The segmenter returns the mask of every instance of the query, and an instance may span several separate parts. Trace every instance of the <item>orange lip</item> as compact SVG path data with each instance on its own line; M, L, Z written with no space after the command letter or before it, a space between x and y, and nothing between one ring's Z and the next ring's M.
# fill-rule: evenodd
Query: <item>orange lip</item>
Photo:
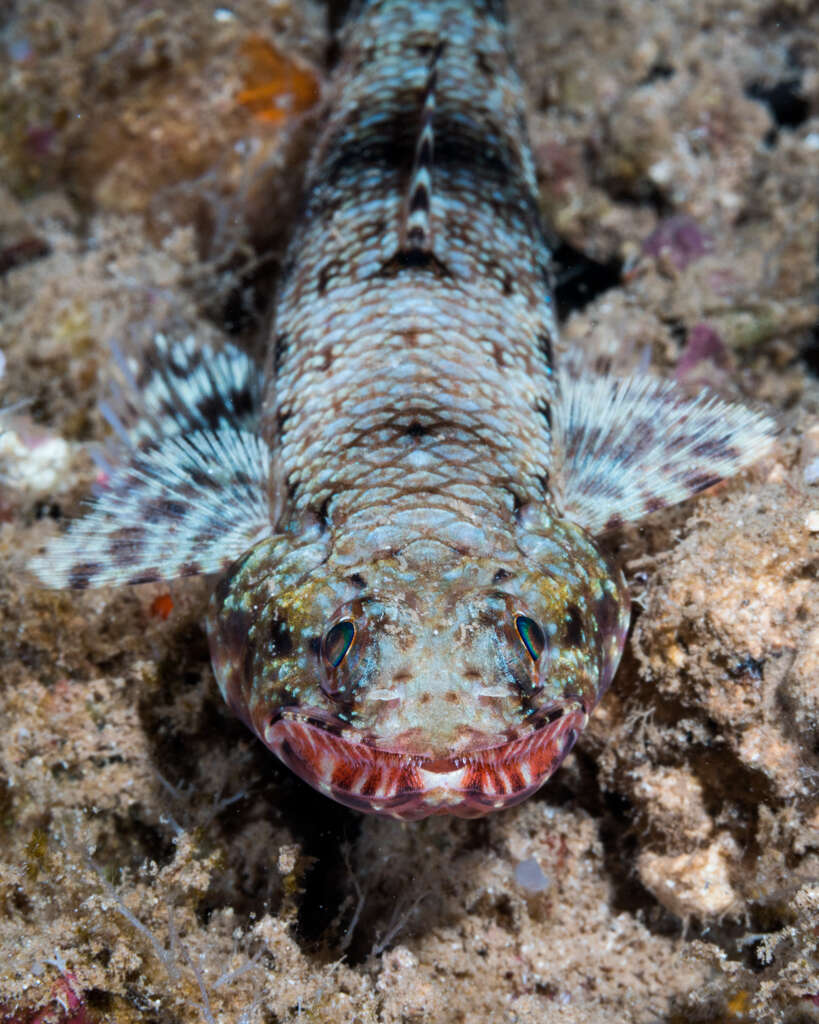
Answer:
M287 766L316 789L357 810L411 820L442 813L470 819L519 802L539 788L558 767L586 723L587 716L582 708L573 703L558 717L501 744L450 757L428 757L387 751L340 735L300 714L290 714L267 726L262 737L267 745Z

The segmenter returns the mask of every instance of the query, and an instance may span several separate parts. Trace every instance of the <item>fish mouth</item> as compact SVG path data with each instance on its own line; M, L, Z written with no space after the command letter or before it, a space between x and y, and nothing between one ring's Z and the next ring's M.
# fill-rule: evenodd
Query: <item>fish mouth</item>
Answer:
M574 703L534 714L531 721L502 743L475 749L444 758L394 752L339 734L328 722L304 712L287 711L264 728L262 738L268 747L292 770L314 788L354 810L410 820L445 814L471 819L520 802L537 790L557 769L589 719L582 705Z

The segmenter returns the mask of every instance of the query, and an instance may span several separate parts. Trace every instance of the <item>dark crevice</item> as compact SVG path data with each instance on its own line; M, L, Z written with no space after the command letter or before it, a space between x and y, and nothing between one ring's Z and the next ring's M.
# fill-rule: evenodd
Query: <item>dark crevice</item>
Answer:
M555 280L554 293L558 316L562 321L573 311L581 310L601 294L619 285L621 281L622 262L616 258L604 263L592 259L566 242L562 242L553 252L555 268Z
M810 335L810 339L801 351L801 357L809 372L815 377L819 377L819 326L815 326Z
M94 862L103 870L113 867L120 869L126 868L135 873L147 859L152 861L160 868L170 863L175 855L175 846L169 833L160 825L145 821L140 815L142 810L136 805L129 809L126 815L114 817L108 828L98 841L93 854Z
M362 5L361 0L326 0L326 4L328 24L329 29L332 36L336 36L347 20L354 17Z
M57 502L43 501L36 501L34 509L34 516L35 520L40 520L46 518L50 518L56 521L62 519L62 512L61 507Z
M752 82L745 91L748 97L766 105L778 128L794 129L804 123L810 114L810 103L802 93L802 83L801 76L793 76L776 81L772 86L760 81Z
M28 236L15 241L10 244L0 248L0 277L10 270L39 259L43 258L51 253L51 247L46 241L34 236Z
M762 10L758 17L758 23L760 28L769 32L774 31L781 35L793 31L799 24L796 6L792 6L788 3L775 1Z
M298 941L309 947L327 947L333 945L338 937L331 934L349 891L349 873L344 857L339 854L342 849L355 843L362 826L361 815L327 798L294 776L290 776L289 783L280 794L280 809L300 844L302 861L310 865L300 881L301 893L296 929Z
M658 59L649 69L644 78L637 82L638 86L644 86L649 85L655 82L670 79L676 72L675 68L671 65Z
M274 292L279 270L278 260L270 255L262 255L249 266L242 267L238 258L220 269L220 277L226 286L226 291L218 290L216 303L205 298L203 304L203 312L213 320L217 326L231 336L245 335L258 329L265 324L270 308L270 297Z
M612 885L612 913L625 912L641 920L653 934L663 936L678 936L683 926L678 917L665 908L643 884L635 870L640 849L634 822L634 810L629 800L622 794L604 791L601 795L602 810L599 832L604 854L604 864Z
M688 327L683 321L675 319L666 321L666 325L672 338L681 352L685 346L688 335Z
M242 333L254 326L257 318L252 302L252 298L248 293L247 289L240 285L230 290L224 302L221 317L221 324L227 334L234 335Z

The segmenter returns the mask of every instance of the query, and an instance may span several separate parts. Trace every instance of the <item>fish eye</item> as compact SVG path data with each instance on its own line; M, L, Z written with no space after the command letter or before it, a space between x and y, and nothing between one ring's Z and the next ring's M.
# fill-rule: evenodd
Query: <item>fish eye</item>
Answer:
M515 626L519 637L526 649L533 662L537 662L545 648L545 638L541 627L532 619L524 615L516 615L515 620Z
M336 669L341 665L353 645L356 631L353 622L349 620L342 620L331 627L325 635L323 643L323 654L330 667Z

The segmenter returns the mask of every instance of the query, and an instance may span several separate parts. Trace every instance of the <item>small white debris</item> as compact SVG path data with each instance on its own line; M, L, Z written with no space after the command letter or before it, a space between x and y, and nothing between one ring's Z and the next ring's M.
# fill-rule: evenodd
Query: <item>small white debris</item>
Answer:
M669 158L664 158L654 163L649 169L648 174L652 181L659 185L667 184L673 180L675 168L673 163Z
M804 482L809 486L819 482L819 456L805 466L803 473Z
M296 844L288 844L280 847L278 852L277 865L277 869L282 876L286 876L290 875L296 870L301 852L300 847Z
M819 510L813 510L806 515L805 526L808 531L812 533L816 533L819 532Z
M219 7L214 10L213 15L214 20L220 23L226 23L235 21L236 17L235 13L229 9L223 7Z
M515 868L515 881L522 888L531 893L542 892L550 886L550 880L543 872L535 858L529 858L518 863Z
M51 437L39 442L33 442L24 438L12 428L0 433L0 461L2 468L0 476L13 486L37 495L50 494L57 490L68 473L72 455L70 444L60 437Z

